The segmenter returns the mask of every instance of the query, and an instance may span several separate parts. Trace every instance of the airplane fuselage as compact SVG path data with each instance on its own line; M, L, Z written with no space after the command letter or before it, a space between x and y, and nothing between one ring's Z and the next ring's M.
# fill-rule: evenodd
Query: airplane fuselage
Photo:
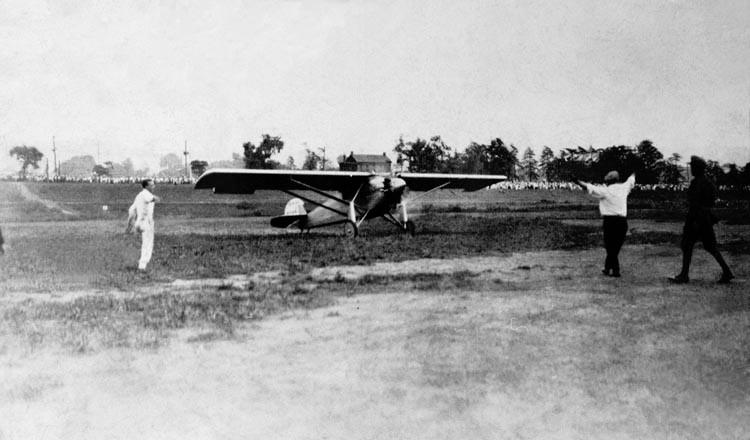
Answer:
M393 211L401 201L407 184L401 178L374 175L355 192L354 202L357 207L361 217L365 219L376 218ZM313 228L341 221L342 217L341 213L347 213L350 208L349 205L333 199L329 199L308 213L306 218L302 219L297 225L301 229Z

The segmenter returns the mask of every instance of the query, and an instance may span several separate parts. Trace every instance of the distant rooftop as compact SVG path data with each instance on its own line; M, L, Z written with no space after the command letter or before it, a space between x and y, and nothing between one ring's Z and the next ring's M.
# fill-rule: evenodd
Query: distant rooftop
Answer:
M392 161L384 152L382 155L364 154L356 154L352 151L349 156L343 155L338 158L339 166L340 170L345 171L364 171L382 173L390 173Z
M349 156L343 155L339 157L339 163L349 162L364 163L392 163L391 159L384 153L382 155L370 154L355 154L353 151Z

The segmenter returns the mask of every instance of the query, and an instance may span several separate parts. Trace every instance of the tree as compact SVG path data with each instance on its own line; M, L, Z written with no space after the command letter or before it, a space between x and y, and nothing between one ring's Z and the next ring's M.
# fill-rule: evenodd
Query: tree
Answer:
M66 161L62 162L59 167L60 173L64 176L76 178L90 178L94 169L97 164L93 156L89 155L84 155L82 156L75 156Z
M270 159L273 155L278 153L283 149L284 143L279 137L272 137L267 134L263 134L261 143L257 147L250 142L246 142L243 146L245 168L252 169L276 169L280 168L280 164Z
M487 164L487 146L485 145L472 142L466 149L462 157L463 158L461 171L464 173L473 174L481 174L485 173L485 168Z
M23 145L13 147L10 151L10 157L15 156L17 160L21 163L20 177L25 180L26 178L28 166L31 166L35 169L39 169L38 162L42 159L43 155L36 147Z
M178 169L182 168L182 160L177 154L173 153L169 153L161 158L159 164L162 169Z
M465 173L464 169L465 163L465 155L458 152L454 152L453 154L446 159L445 164L443 168L444 172L449 173Z
M296 166L294 158L291 155L287 157L286 166L287 169L294 170L296 169Z
M590 179L589 181L601 181L608 172L615 170L619 172L622 177L626 177L632 173L637 173L637 181L640 183L646 183L645 179L640 178L644 168L642 159L637 154L635 150L631 147L623 145L612 146L602 150L599 155L597 162L590 168L588 174L583 180Z
M207 161L199 160L192 160L190 163L190 167L192 174L196 177L200 176L205 172L208 167L208 163Z
M742 185L742 175L736 164L732 163L724 165L728 170L725 176L725 181L726 185L736 188L740 188Z
M320 156L316 153L310 149L306 149L306 153L304 161L302 167L303 170L317 170L320 165L322 160Z
M513 179L517 178L517 167L519 162L517 156L517 148L511 144L508 148L499 137L491 141L487 149L487 159L488 161L486 171L489 174L497 174L506 175L509 179Z
M517 168L519 163L517 157L517 149L512 144L509 149L500 138L496 138L488 145L472 142L467 148L463 156L461 171L466 173L475 174L500 174L505 175L512 179L517 177Z
M705 172L705 176L717 186L725 185L725 175L724 171L717 161L712 160L708 160Z
M320 152L319 156L321 160L320 167L321 170L329 170L334 169L331 164L333 161L326 156L326 146L325 146L318 148L318 150Z
M209 168L243 168L245 162L243 156L237 153L232 153L232 160L223 160L217 161L210 163Z
M521 161L520 167L523 178L528 181L536 181L539 177L537 169L537 163L534 151L528 146L524 152L523 157Z
M661 161L662 165L660 169L660 175L659 179L660 183L675 185L679 184L683 181L683 177L680 165L679 164L682 158L678 153L675 153L665 161Z
M136 170L135 166L133 162L130 158L126 158L120 166L119 170L124 177L143 176L148 175L148 168L146 168L144 173L139 173L140 170Z
M747 163L746 163L742 170L741 175L742 186L750 186L750 162L749 162Z
M654 184L659 182L660 176L660 172L663 167L663 154L654 146L652 141L648 140L643 140L635 147L636 155L640 160L640 169L633 169L632 172L636 172L638 174L637 178L640 183L649 184Z
M560 151L560 156L552 160L547 168L547 178L551 181L569 181L574 177L578 178L582 180L593 181L589 176L591 173L583 161L578 160L568 155L564 151Z
M111 176L116 177L133 177L137 175L132 161L130 158L126 158L121 164L115 163L112 164Z
M546 180L551 180L549 171L553 160L555 159L554 153L550 147L545 146L542 150L539 163L539 167L543 175Z
M434 136L428 141L418 138L414 141L405 143L402 137L394 149L398 156L397 163L408 161L408 170L412 172L440 172L445 171L451 148L444 143L440 136Z
M161 168L158 174L160 177L167 178L179 178L184 176L184 170L182 160L177 154L173 153L168 153L167 155L163 156L160 160L159 164Z

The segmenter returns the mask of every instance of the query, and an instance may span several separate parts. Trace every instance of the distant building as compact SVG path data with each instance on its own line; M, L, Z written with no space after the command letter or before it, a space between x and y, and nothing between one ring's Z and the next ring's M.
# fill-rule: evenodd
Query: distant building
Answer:
M382 155L356 154L352 152L349 156L343 155L338 158L339 168L342 171L362 171L378 173L390 173L392 161L384 152Z

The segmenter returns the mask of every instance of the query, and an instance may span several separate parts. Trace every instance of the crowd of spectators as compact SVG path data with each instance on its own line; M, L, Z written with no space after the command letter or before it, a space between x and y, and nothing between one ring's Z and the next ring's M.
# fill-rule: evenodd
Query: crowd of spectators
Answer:
M12 175L1 176L0 180L9 181L21 181L63 183L98 183L121 184L128 184L139 183L146 179L151 179L158 184L191 184L195 182L195 179L184 177L162 177L140 176L115 177L109 176L86 176L88 177L59 175L54 176L36 175L28 175L24 180L18 174L10 174Z
M531 181L509 180L494 185L490 188L502 190L577 190L579 186L572 182L540 181ZM646 185L636 184L635 189L643 191L673 191L677 192L686 190L688 187L688 182L676 185L672 184L654 184Z
M49 177L39 174L26 176L25 181L40 182L73 183L97 183L120 184L134 184L139 183L152 176L133 176L123 177L101 176L90 176L86 177L58 175ZM492 185L488 188L504 191L513 190L576 190L579 186L571 182L509 180ZM668 191L676 192L685 191L690 183L686 182L681 184L636 184L635 190L646 191ZM152 177L156 184L168 184L175 185L195 183L195 178L181 177ZM0 180L9 181L22 181L18 174L14 173L3 176L0 176ZM738 190L750 192L750 187L736 188L725 186L719 186L717 190L722 191Z

